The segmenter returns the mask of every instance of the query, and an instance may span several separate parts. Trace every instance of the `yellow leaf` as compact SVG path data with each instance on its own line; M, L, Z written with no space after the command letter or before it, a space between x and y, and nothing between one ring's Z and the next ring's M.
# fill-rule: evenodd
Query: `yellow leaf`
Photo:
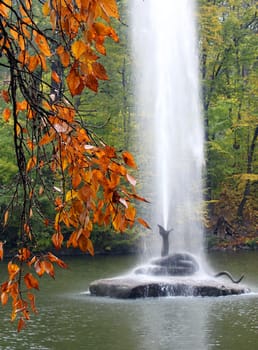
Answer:
M119 18L119 14L117 6L116 0L101 0L100 3L101 8L104 10L105 14L109 17Z
M81 40L77 40L79 41L76 41L72 44L71 49L73 54L76 59L78 59L87 51L87 47L83 41Z
M71 190L67 192L65 200L66 200L67 203L69 201L76 198L78 193L76 192L78 191L72 190Z
M44 16L48 16L50 14L50 10L49 3L47 0L42 7L42 12Z

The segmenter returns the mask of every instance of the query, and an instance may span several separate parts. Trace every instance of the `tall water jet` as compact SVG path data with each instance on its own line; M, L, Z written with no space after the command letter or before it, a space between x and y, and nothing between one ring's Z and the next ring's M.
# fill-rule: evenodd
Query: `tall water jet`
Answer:
M139 162L143 168L143 182L152 183L146 191L152 202L152 213L149 218L153 228L160 224L167 229L174 228L170 238L171 246L170 252L184 250L200 256L202 252L203 242L203 232L201 220L202 188L202 173L204 162L204 149L203 124L200 103L199 72L198 59L198 40L196 26L196 9L194 0L182 0L178 1L164 0L133 0L131 10L132 43L135 73L137 104L137 114L141 124L139 138L139 154L145 154L147 167L143 165L140 157ZM156 248L161 245L155 239L151 254L157 253ZM155 236L160 241L156 231Z
M131 0L132 25L133 33L132 39L135 59L138 103L137 109L140 125L140 140L138 149L140 169L144 166L145 171L141 182L150 185L143 194L152 200L152 210L149 220L154 227L161 224L160 231L163 238L162 258L153 257L142 265L138 266L130 273L121 276L93 281L89 287L91 294L97 296L108 296L116 298L133 298L171 296L211 296L236 295L248 292L247 288L237 285L242 279L234 280L230 273L223 271L215 274L205 271L202 261L202 228L201 219L203 151L203 130L199 97L197 36L196 32L194 0ZM160 239L157 231L153 233L157 239L154 245L158 249L152 251L152 255L160 253ZM173 236L170 242L172 249L168 250L167 231L173 228ZM226 275L230 282L219 279Z

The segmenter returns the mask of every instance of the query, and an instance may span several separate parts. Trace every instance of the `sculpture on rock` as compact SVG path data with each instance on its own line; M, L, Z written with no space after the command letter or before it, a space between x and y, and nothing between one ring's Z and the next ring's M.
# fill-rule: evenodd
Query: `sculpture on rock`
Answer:
M162 242L161 257L152 260L149 265L144 266L137 268L134 272L137 274L141 274L157 276L189 276L195 274L199 269L199 265L195 258L191 254L187 253L176 253L169 255L169 234L173 229L168 230L164 229L165 228L158 224L159 232L162 238ZM226 276L234 283L240 283L244 276L243 274L239 279L234 279L232 275L227 271L222 271L217 273L214 277L217 278L222 276Z
M162 245L161 256L167 256L169 253L169 233L174 229L166 230L162 227L162 226L158 224L157 226L159 227L159 234L161 235L162 239Z

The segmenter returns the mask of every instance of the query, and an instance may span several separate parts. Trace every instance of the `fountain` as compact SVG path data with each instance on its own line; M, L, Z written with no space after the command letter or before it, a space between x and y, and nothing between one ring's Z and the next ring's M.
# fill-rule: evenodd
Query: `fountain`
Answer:
M126 298L146 297L174 295L215 296L245 293L247 288L236 285L242 278L236 282L228 272L221 272L217 276L227 275L233 283L217 280L204 272L203 233L201 216L202 196L202 175L204 164L204 150L203 123L201 115L200 101L197 38L194 15L196 11L193 0L172 1L168 0L133 0L131 10L133 35L132 33L133 50L137 72L136 77L137 113L142 124L141 131L141 153L145 153L151 168L146 170L148 174L153 174L152 188L152 211L149 221L154 228L158 222L160 234L163 240L162 257L151 259L147 264L138 267L128 275L115 278L99 280L91 283L90 290L92 295ZM159 236L156 232L151 252L157 255L158 240ZM171 253L169 256L169 235L172 242ZM144 178L149 178L145 173Z

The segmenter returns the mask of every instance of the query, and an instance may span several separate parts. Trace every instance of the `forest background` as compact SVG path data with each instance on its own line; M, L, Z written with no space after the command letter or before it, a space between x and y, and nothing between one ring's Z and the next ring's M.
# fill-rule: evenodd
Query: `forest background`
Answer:
M203 114L205 126L206 158L206 168L204 193L206 206L204 215L208 248L256 248L258 243L257 227L258 209L258 165L257 152L258 118L257 104L258 36L257 6L255 1L216 1L200 0L198 13L200 58L200 74L202 91ZM120 149L127 149L139 159L139 167L144 162L143 155L137 155L136 137L137 133L137 118L134 107L134 73L132 69L132 59L129 42L129 15L128 0L118 1L120 12L120 22L112 22L112 26L116 29L120 39L119 44L107 39L107 57L100 58L109 75L109 80L99 84L98 94L89 90L84 92L78 97L76 102L83 117L91 129L108 144ZM1 118L0 124L0 216L3 217L10 199L17 172L13 142L12 127ZM91 236L96 252L127 253L137 251L142 235L141 229L133 229L131 233L116 234L110 227L102 228L96 227ZM18 211L9 221L8 228L0 227L0 241L6 241L6 248L11 249L18 237ZM39 223L38 244L44 249L51 244L51 228ZM3 67L0 67L1 90L8 86L10 78ZM53 211L49 205L47 197L42 196L41 203L45 210ZM3 100L0 104L0 112L3 112L5 104ZM185 129L185 137L191 132ZM144 179L139 179L139 183L144 183Z

